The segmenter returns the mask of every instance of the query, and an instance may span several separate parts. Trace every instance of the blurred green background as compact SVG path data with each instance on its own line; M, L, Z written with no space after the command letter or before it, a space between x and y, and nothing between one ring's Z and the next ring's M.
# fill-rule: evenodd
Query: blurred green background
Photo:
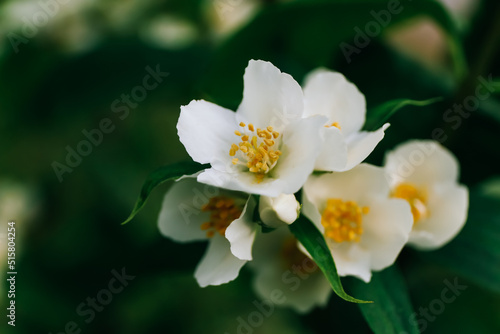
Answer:
M443 95L443 102L424 108L406 108L391 118L387 135L368 160L380 166L385 151L410 138L432 138L433 129L442 128L448 138L443 142L461 162L461 181L471 189L471 214L463 233L444 249L427 254L405 249L398 261L406 280L415 311L440 296L444 280L457 279L469 287L445 311L427 324L426 333L500 333L500 194L498 177L500 173L500 85L468 115L450 123L444 117L448 109L474 95L479 76L500 83L500 7L497 1L448 1L446 5L433 1L399 1L399 13L390 15L388 21L377 21L377 13L388 10L390 1L124 0L57 0L25 1L0 1L0 200L4 202L0 218L17 220L17 243L16 328L7 327L5 315L0 323L0 333L65 333L65 326L72 321L84 333L237 333L238 316L245 318L255 310L250 271L244 268L236 281L219 287L199 288L192 275L205 247L203 243L181 245L162 237L155 224L167 183L154 192L145 208L129 225L120 225L130 212L147 174L162 165L190 158L178 140L175 128L180 108L193 99L205 99L234 110L241 99L243 73L249 59L266 59L301 83L306 73L320 66L343 72L365 94L369 108L394 98L426 99ZM371 333L357 306L332 297L327 307L304 316L287 309L278 309L253 333ZM75 309L107 287L113 272L123 270L136 277L89 323ZM103 119L109 119L113 130L103 134L102 141L59 179L54 169L54 161L66 165L67 147L76 150L86 131L98 129ZM149 67L169 74L156 87L124 109L123 94L139 94ZM7 283L3 280L0 301L3 316L7 305ZM375 28L363 43L358 34L372 21ZM345 57L346 43L359 50Z

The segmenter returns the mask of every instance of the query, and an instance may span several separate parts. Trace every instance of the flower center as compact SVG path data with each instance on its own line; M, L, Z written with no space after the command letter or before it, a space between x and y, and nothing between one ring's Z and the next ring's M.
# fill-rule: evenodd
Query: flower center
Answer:
M362 223L362 215L366 215L369 211L369 207L360 207L355 201L344 201L340 199L335 199L329 198L326 207L323 212L321 222L325 229L325 236L339 243L346 241L355 242L359 242L363 232Z
M414 218L414 223L415 225L418 221L427 217L429 213L427 207L427 197L424 191L420 190L411 183L401 183L393 190L391 196L397 198L406 200L410 204L412 213Z
M209 221L202 224L201 226L201 230L206 230L207 237L210 238L214 236L217 231L223 237L227 228L234 220L239 218L242 212L242 208L240 206L236 205L234 199L222 196L215 196L210 199L208 203L202 206L201 210L204 212L211 212Z
M248 131L246 131L246 124L242 122L238 125L242 128L242 132L236 130L235 134L241 138L241 142L238 145L233 143L228 154L233 157L232 162L235 165L239 164L247 167L250 172L254 173L258 182L261 182L265 175L270 172L277 162L282 152L276 148L277 144L275 140L279 138L280 133L274 130L270 125L266 129L254 128L253 124L248 124Z

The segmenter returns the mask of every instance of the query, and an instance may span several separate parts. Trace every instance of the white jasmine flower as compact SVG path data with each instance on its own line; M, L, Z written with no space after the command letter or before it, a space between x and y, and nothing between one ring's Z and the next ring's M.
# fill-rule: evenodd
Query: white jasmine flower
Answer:
M198 176L197 181L227 189L274 197L282 194L292 194L300 189L313 169L316 159L320 152L323 140L320 131L327 119L322 116L303 118L303 96L301 88L291 76L281 72L269 62L251 60L245 72L243 99L236 113L203 100L193 101L188 105L182 107L177 127L180 140L193 160L202 163L210 163L211 167Z
M340 276L353 275L368 283L371 278L371 271L378 271L384 269L392 264L407 241L410 233L413 221L409 204L402 200L390 198L390 189L383 169L367 164L362 164L347 172L327 174L310 177L303 188L303 212L316 226L324 236L333 258Z
M420 249L434 249L442 246L455 237L464 225L467 218L468 204L468 191L466 187L458 184L459 166L455 157L447 150L438 143L430 140L414 140L401 145L386 155L385 164L385 169L388 174L393 197L405 199L410 203L414 220L413 228L408 243Z
M254 260L248 264L255 273L253 288L257 295L264 300L272 298L273 292L278 291L282 293L280 306L288 306L301 313L306 313L316 306L325 306L333 289L321 271L313 261L298 249L298 242L287 228L279 228L272 232L261 234L255 243L254 254Z
M251 196L198 183L194 178L185 178L172 186L166 194L163 203L158 222L161 234L178 242L187 242L203 240L209 240L209 245L195 272L195 278L201 287L224 284L236 278L241 268L251 257L251 249L257 230L257 225L252 219L256 202Z
M259 202L259 211L260 217L263 223L272 228L277 228L286 224L289 225L293 223L297 219L300 212L300 203L298 202L293 194L281 194L280 196L274 197L261 196Z
M383 138L385 129L390 125L388 124L373 132L360 131L365 122L366 110L365 98L355 85L347 81L345 77L339 73L322 69L318 69L309 74L305 81L304 93L305 99L305 116L321 115L327 116L328 120L324 125L325 144L315 166L315 170L336 171L345 171L351 169L363 161Z

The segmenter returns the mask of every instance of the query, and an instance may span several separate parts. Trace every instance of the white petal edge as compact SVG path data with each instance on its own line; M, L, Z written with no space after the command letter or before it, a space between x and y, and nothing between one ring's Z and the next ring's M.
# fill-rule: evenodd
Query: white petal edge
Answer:
M434 191L440 193L432 195L432 199L429 197L429 207L430 217L417 223L414 227L410 237L409 245L421 250L431 250L439 248L443 246L453 239L460 231L463 227L467 219L468 208L469 202L468 189L464 186L453 184L449 184L445 186L438 187Z
M328 123L338 122L346 136L359 131L362 127L365 121L366 109L366 103L364 95L358 89L354 84L350 82L340 73L323 69L319 69L310 73L306 78L304 87L305 109L305 116L318 115L316 114L328 116Z
M195 270L195 277L200 287L205 287L211 285L219 285L227 283L237 278L240 270L247 261L238 259L231 253L229 240L219 235L215 235L209 242L208 247L203 257Z
M299 84L289 75L280 71L279 69L269 62L258 60L250 60L244 75L244 84L243 99L237 111L239 119L247 123L253 123L256 127L265 128L270 125L279 129L291 120L301 117L303 112L303 93Z
M193 160L200 163L211 163L214 168L221 164L221 168L225 168L225 162L230 161L229 152L232 143L234 143L239 139L233 132L238 129L235 113L212 103L202 100L193 100L186 106L181 106L181 111L177 125L178 134L180 140Z
M349 170L358 165L366 159L384 137L385 135L385 130L391 125L387 123L377 130L373 132L367 132L365 131L353 134L348 138L346 139L347 145L347 162L343 171Z
M233 255L242 260L252 260L252 247L258 228L258 224L253 221L253 216L256 205L256 200L250 195L240 216L240 217L231 223L226 230L225 235L226 239L230 242L230 248Z

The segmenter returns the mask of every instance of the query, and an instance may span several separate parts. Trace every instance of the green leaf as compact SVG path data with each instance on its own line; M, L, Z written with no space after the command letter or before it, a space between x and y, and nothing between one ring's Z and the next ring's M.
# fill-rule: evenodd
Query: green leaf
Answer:
M367 113L367 117L364 128L366 130L373 131L377 129L383 125L390 117L403 107L408 106L426 106L437 102L443 99L439 97L421 101L405 99L398 99L386 102L374 108L370 109Z
M499 245L500 235L500 177L486 182L471 191L468 219L463 229L456 238L443 248L432 252L418 252L425 260L436 262L441 266L452 270L480 286L491 290L500 294L500 249Z
M335 293L344 300L355 303L372 303L369 301L365 301L354 298L348 295L344 290L337 272L334 261L323 237L319 231L308 219L301 215L294 223L289 226L289 229L302 244L313 258L316 263L330 283Z
M419 333L416 323L412 317L413 311L404 279L395 265L377 273L374 273L371 280L368 284L358 279L353 279L351 286L353 293L365 299L369 299L375 302L371 304L358 304L365 319L374 333L387 334L393 333L398 334L402 333L415 334Z
M153 189L166 181L176 179L184 175L190 175L209 167L209 165L204 165L191 161L185 161L161 167L151 173L144 183L139 196L131 213L127 219L121 224L123 225L131 221L144 205Z

